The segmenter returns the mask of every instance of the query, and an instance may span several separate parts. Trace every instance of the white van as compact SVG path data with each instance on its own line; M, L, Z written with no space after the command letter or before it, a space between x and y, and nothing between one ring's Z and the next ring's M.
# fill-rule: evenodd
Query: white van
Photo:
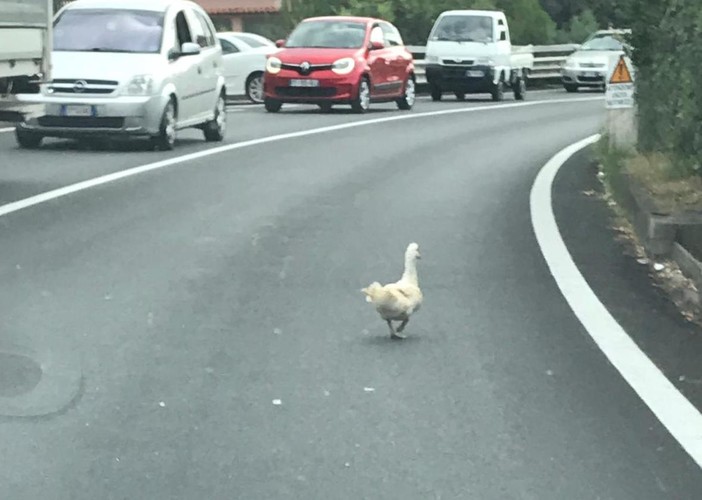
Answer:
M507 20L503 12L482 10L454 10L443 12L437 19L430 33L426 48L425 62L426 66L426 77L430 87L432 99L439 102L444 92L453 92L459 100L464 99L466 94L490 93L494 102L503 100L506 86L514 91L515 100L524 100L526 93L527 76L535 63L531 47L518 51L513 50Z

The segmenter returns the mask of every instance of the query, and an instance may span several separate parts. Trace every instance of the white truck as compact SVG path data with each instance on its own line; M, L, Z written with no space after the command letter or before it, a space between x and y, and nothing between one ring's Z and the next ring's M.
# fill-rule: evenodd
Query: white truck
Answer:
M517 101L525 99L528 76L534 65L532 46L523 47L518 49L512 46L507 19L503 12L484 10L452 10L441 13L435 22L428 39L425 57L426 78L430 88L431 96L434 101L440 101L444 93L451 92L460 100L464 99L466 94L489 93L494 101L503 101L506 88L511 88Z
M53 0L0 0L0 121L20 121L24 117L41 111L41 106L19 102L16 98L16 94L39 93L39 82L50 80L53 6Z

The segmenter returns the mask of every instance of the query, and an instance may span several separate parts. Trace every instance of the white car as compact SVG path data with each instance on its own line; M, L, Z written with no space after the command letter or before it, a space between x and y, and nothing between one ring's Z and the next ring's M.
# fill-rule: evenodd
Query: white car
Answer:
M225 32L217 34L221 44L223 53L224 73L228 96L235 97L244 95L254 103L263 103L263 78L267 56L278 50L274 42L263 37L252 33Z
M607 77L611 74L621 55L625 55L631 49L625 40L626 35L630 34L631 30L600 30L592 35L572 54L566 60L561 70L562 84L567 92L577 92L579 88L592 88L605 90Z
M17 126L16 135L19 146L27 148L37 148L44 137L84 138L89 137L148 137L159 150L173 149L177 129L196 128L202 130L207 141L223 141L226 126L225 85L222 70L222 53L212 21L198 4L185 0L75 0L60 10L55 17L53 30L52 79L41 86L40 93L19 95L23 100L42 104L46 110L43 115L31 117Z

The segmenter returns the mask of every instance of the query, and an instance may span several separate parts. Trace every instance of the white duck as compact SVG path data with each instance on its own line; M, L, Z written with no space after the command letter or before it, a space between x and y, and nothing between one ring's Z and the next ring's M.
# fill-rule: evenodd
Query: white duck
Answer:
M409 243L405 253L405 267L404 272L400 280L394 283L383 285L376 281L361 290L366 296L366 301L374 304L377 311L389 326L392 339L405 338L402 332L409 321L411 315L420 309L423 299L423 295L419 287L418 280L416 262L421 256L418 243ZM392 321L402 321L396 330L393 326Z

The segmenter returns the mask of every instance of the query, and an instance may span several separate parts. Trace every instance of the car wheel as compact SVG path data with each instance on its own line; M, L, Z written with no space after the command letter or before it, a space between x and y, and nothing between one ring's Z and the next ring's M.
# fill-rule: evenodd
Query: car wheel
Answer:
M358 86L358 91L357 95L351 104L352 110L357 113L363 113L367 112L370 107L371 98L370 93L370 86L369 81L367 77L363 77L360 82Z
M327 113L331 112L333 105L334 104L325 102L323 103L319 103L318 106L322 112Z
M282 106L282 102L272 99L266 97L265 99L264 97L264 105L265 109L267 112L276 113L281 110Z
M465 93L463 92L454 92L455 96L458 101L464 101L465 99Z
M203 130L206 141L211 142L218 142L223 140L225 135L227 122L226 121L226 102L224 94L220 94L219 98L218 98L215 110L214 119L206 123Z
M569 93L574 93L578 91L578 87L577 85L569 84L564 84L564 86L565 90Z
M174 100L171 97L164 109L162 116L158 135L153 137L152 138L152 143L155 148L162 151L172 150L175 146L176 132L176 126L177 122L176 117L176 109Z
M492 99L492 100L497 102L500 101L504 100L504 82L500 80L498 83L493 85L493 88L491 93Z
M432 100L436 102L441 101L442 97L442 92L441 88L435 85L431 85L430 88L430 92Z
M38 148L42 144L43 136L34 132L28 131L17 127L15 130L16 141L21 148L28 149L34 149Z
M256 72L258 73L253 73L247 78L245 91L248 99L257 104L263 103L264 101L263 72Z
M406 82L404 87L405 89L404 94L401 98L397 100L397 105L400 110L411 110L416 100L416 84L415 80L413 76L409 76Z
M514 95L515 99L521 101L525 100L526 96L526 79L522 76L518 77L516 82L514 82Z

